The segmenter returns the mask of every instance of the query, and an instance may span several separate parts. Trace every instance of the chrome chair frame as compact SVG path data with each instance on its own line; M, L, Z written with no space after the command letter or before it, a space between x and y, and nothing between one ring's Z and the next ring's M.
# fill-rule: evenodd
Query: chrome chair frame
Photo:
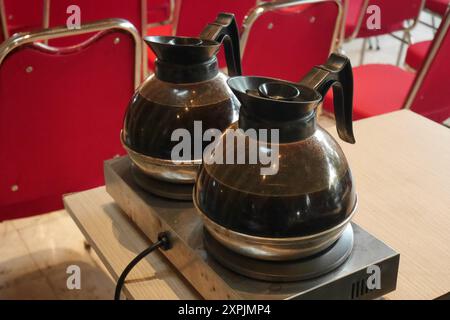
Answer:
M299 5L306 4L310 4L324 2L324 0L288 0L290 1L270 2L265 2L254 7L245 18L243 22L241 37L240 41L241 53L241 58L243 57L245 50L246 45L253 25L257 20L262 15L267 12ZM340 0L326 0L337 4L338 8L338 16L336 20L335 28L333 32L332 43L330 47L330 53L334 52L340 47L342 39L339 35L341 26L343 22L344 13L342 4Z
M416 26L419 21L420 12L425 8L425 4L426 0L422 0L418 15L415 19L413 19L411 24L405 26L405 28L399 31L403 31L403 36L402 38L392 33L388 34L401 42L401 44L398 55L396 65L399 66L404 49L404 46L412 43L411 30ZM363 3L356 27L352 34L347 38L345 38L345 21L348 10L349 0L344 0L344 8L345 12L341 32L341 36L344 42L348 42L356 39L360 31L370 0L365 0ZM368 38L363 38L363 42L361 52L359 65L363 65L365 54Z
M64 37L84 34L87 33L105 31L117 29L125 31L130 34L133 38L135 45L134 87L136 88L140 85L142 78L141 74L142 70L142 39L133 24L126 20L114 18L112 19L106 19L84 24L81 29L69 29L65 26L62 26L29 32L18 33L9 38L0 45L0 67L1 67L3 60L14 50L19 48L24 45L32 43L37 46L55 52L62 52L69 49L75 49L83 44L76 45L69 48L57 48L46 45L43 41Z
M142 67L143 73L142 71L143 80L147 77L149 73L148 66L148 54L146 46L143 40L144 36L146 35L148 26L147 23L147 1L145 0L141 0L141 34L142 56Z
M4 2L4 0L0 0L0 23L1 31L5 40L9 37L9 33L7 25L7 20L5 7Z

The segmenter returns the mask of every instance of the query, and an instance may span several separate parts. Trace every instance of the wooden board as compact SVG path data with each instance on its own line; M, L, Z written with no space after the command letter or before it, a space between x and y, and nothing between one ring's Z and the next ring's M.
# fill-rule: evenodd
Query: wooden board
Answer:
M65 207L115 280L117 280L120 274L128 263L140 252L149 246L148 240L127 217L106 192L104 187L94 189L70 195L64 197ZM155 251L140 262L130 273L123 290L128 299L198 299L200 295L178 273L159 251Z

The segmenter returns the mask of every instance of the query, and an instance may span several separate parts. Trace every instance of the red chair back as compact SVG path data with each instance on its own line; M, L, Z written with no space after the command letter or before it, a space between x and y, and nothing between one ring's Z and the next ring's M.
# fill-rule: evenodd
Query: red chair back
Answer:
M49 23L50 27L65 25L68 18L71 14L67 12L67 8L72 5L76 5L80 8L81 16L81 25L98 20L112 18L119 18L127 20L132 23L142 36L146 21L146 13L142 14L142 2L147 0L94 0L50 0L50 6ZM67 46L80 43L93 35L91 34L86 35L62 38L49 42L53 46Z
M450 118L450 92L448 84L448 75L450 68L450 12L447 13L435 37L426 59L420 70L412 87L405 106L413 111L437 122L441 123Z
M404 22L408 20L412 20L417 21L420 13L424 6L424 0L364 0L362 7L360 4L362 0L347 0L349 3L349 12L356 11L359 6L360 8L360 15L354 28L360 27L355 37L360 38L370 37L374 36L387 34L405 29ZM378 29L368 28L367 21L374 13L371 11L367 12L367 9L371 6L377 6L380 10L380 28ZM354 14L347 14L348 19L354 19ZM350 36L351 31L352 28L346 31L346 37ZM347 19L347 23L352 22Z
M218 13L223 12L234 13L238 26L241 26L244 18L251 8L255 6L257 1L255 0L215 0L211 1L199 0L180 0L177 4L176 13L175 34L178 36L192 36L197 37L206 25L216 19Z
M216 19L219 12L234 13L238 27L240 27L246 15L252 7L256 6L257 0L206 0L178 0L176 4L175 13L175 24L173 27L173 33L178 36L198 37L204 27ZM222 68L226 66L223 50L221 47L218 57L220 67Z
M119 138L124 112L135 87L135 40L130 33L113 29L102 33L75 48L60 50L49 50L38 44L23 45L9 53L0 65L0 221L59 209L63 207L61 195L103 185L103 161L124 153Z
M4 2L6 22L8 27L8 31L10 36L14 34L19 32L30 31L34 29L40 29L43 27L44 19L44 0L3 0Z
M284 3L266 3L253 10L244 23L244 29L242 37L243 62L243 69L246 74L279 78L298 82L313 66L324 63L335 46L339 32L342 9L339 1L330 0L322 1L304 3L300 1L293 1L288 5Z

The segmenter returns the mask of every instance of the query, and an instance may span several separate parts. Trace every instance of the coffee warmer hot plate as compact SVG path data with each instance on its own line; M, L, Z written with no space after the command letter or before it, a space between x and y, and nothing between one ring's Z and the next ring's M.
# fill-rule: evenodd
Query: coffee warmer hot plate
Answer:
M348 227L341 238L331 249L318 257L298 262L280 265L276 263L256 261L241 257L218 244L204 229L201 220L191 202L169 200L152 195L142 190L133 180L130 168L131 164L128 157L122 157L104 162L106 190L123 210L147 236L152 241L156 241L157 234L164 231L169 232L173 245L172 249L162 252L168 259L202 296L207 299L372 299L380 297L394 290L396 286L399 261L399 254L355 224ZM373 269L368 267L378 265L380 272L380 289L369 289L367 282ZM335 259L333 255L347 257L344 262ZM208 252L214 252L213 258ZM242 274L229 270L233 269ZM251 277L240 275L245 274Z

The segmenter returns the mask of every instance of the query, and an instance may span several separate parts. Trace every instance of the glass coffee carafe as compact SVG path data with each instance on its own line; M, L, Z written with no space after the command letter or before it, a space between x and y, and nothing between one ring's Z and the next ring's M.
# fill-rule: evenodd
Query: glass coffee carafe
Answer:
M232 251L251 258L273 261L287 261L309 257L324 251L337 241L350 221L356 209L357 198L351 172L344 154L339 145L331 135L317 124L316 110L329 88L333 87L335 112L338 133L341 139L349 143L354 143L352 123L353 76L349 59L333 53L324 65L315 67L299 84L271 78L240 76L230 78L227 83L241 103L238 122L231 125L222 135L211 153L205 155L194 190L194 203L203 219L206 230L213 238ZM255 152L263 159L272 161L254 161ZM225 163L228 156L234 159L234 163ZM223 159L222 163L218 163L217 159Z
M138 181L145 189L149 184L139 182L153 180L154 187L150 191L171 197L170 190L176 189L175 184L193 184L202 159L202 152L194 149L194 142L190 154L174 159L172 152L178 141L173 139L173 133L178 129L183 129L194 136L199 129L194 125L201 123L200 134L211 128L223 130L237 119L239 103L226 83L228 77L220 72L216 55L223 41L229 76L241 75L238 31L234 16L222 13L218 15L216 21L208 25L198 38L155 36L145 37L145 41L157 56L155 63L155 73L147 78L135 94L126 112L121 138L122 142L132 161ZM180 194L173 194L173 198L192 199L192 189L188 189Z

